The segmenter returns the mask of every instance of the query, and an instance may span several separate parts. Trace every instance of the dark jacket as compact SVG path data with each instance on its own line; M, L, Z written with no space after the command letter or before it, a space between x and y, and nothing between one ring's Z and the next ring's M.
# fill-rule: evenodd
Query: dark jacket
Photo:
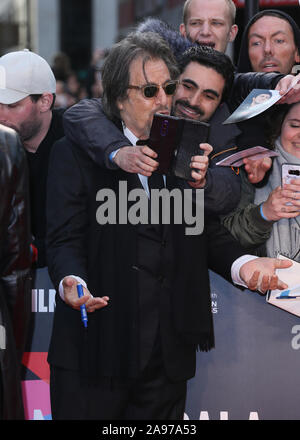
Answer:
M236 74L230 96L227 102L232 113L242 102L253 89L274 89L279 81L284 75L275 73L250 72L248 73ZM236 138L237 146L241 149L248 148L254 146L262 146L267 147L267 133L269 126L269 121L272 121L272 115L274 111L274 106L264 112L250 119L240 122L236 124L242 133Z
M35 266L39 268L46 266L45 244L46 230L46 190L49 158L52 147L55 142L64 136L62 120L64 109L54 109L52 112L52 120L48 131L45 137L40 144L36 152L34 153L26 151L29 171L30 193L31 228L33 236L33 245L37 248L38 258Z
M263 256L266 255L265 243L270 236L274 222L264 220L260 212L260 205L254 205L255 190L255 186L250 183L245 171L242 169L240 173L241 177L241 185L242 191L240 203L236 209L222 218L222 223L230 232L244 247L249 249L252 253Z
M210 166L207 175L207 183L205 189L205 211L210 214L223 215L229 212L236 207L240 199L240 180L231 169L226 169L216 166L216 162L232 152L225 151L234 146L245 146L258 145L258 133L264 140L264 131L262 126L259 130L255 129L250 132L246 129L245 134L239 130L235 124L222 125L223 121L229 116L227 105L223 102L209 121L211 125L209 142L213 146L214 150L211 156ZM116 165L108 159L109 153L129 144L128 140L104 114L100 99L91 100L83 100L66 111L63 118L65 135L72 141L87 151L92 160L101 166L111 169L117 169ZM271 74L252 73L235 76L232 92L228 104L233 111L253 88L273 88L283 75ZM259 119L263 123L265 119Z
M119 193L119 182L126 181L129 189L141 188L138 176L121 170L110 170L95 163L87 154L87 149L80 148L68 139L64 138L53 147L49 168L47 208L48 212L48 266L50 276L56 288L63 277L73 274L83 278L94 296L108 295L110 299L108 306L89 316L87 343L83 345L88 348L92 340L97 336L92 352L97 354L95 361L99 363L98 373L103 377L122 378L136 377L135 361L138 351L137 339L141 327L145 328L144 321L139 322L137 284L139 273L138 246L140 242L138 225L128 223L124 224L116 218L116 223L100 225L96 217L99 202L98 191L107 187L116 196L116 206L120 206L120 200L124 200L124 195ZM158 302L165 366L167 375L174 381L186 380L194 375L196 346L205 349L211 348L210 332L205 331L205 321L201 317L204 313L210 323L210 307L208 267L230 280L230 267L235 258L244 254L237 242L217 223L205 222L205 233L189 236L184 233L185 224L174 224L171 220L162 248L172 247L171 259L157 269L160 273L169 272L167 278L156 277L158 281L163 283L165 293ZM57 296L57 300L48 359L51 364L70 369L76 369L80 367L79 357L82 347L82 325L78 311L72 309ZM176 188L177 179L167 177L167 189ZM97 148L98 161L104 163L104 149ZM205 342L201 343L203 331Z
M22 146L14 131L0 125L0 189L1 193L0 214L0 380L3 384L0 388L0 400L2 404L0 419L20 419L24 418L21 390L20 375L21 362L30 314L30 235L28 201L28 190L26 157Z

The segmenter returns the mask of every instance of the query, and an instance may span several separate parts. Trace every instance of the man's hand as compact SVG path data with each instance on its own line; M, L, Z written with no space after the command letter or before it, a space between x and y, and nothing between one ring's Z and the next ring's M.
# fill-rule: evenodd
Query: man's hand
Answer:
M157 153L145 145L141 146L134 146L122 147L116 154L113 160L120 168L127 172L132 173L138 173L148 177L156 170L158 166L157 157Z
M281 281L275 273L276 269L282 269L290 267L293 263L291 261L272 258L257 258L242 265L240 269L240 276L247 285L248 289L253 290L257 290L264 294L269 290L274 290L276 289L281 290L285 289L289 286Z
M87 312L93 312L98 309L105 307L108 303L109 297L105 296L101 298L102 297L93 297L87 289L83 287L84 296L80 298L78 297L77 286L78 282L74 277L69 276L64 278L62 283L64 291L64 295L65 303L77 310L80 310L80 306L85 303Z
M191 176L196 180L188 182L190 186L196 189L203 188L206 182L206 175L209 162L208 156L212 152L213 148L210 144L203 143L198 146L204 151L203 156L196 156L192 157L190 166L193 170L192 169Z
M293 75L287 75L280 80L277 85L275 89L279 91L282 96L283 94L284 96L278 101L277 100L277 104L291 104L299 101L300 99L300 74L299 74L295 76ZM286 95L284 95L287 91L292 85L291 89Z
M244 168L248 175L248 180L253 184L260 182L264 177L267 171L271 168L272 164L272 159L269 157L263 157L265 158L254 160L252 160L248 158L243 158L243 162L245 166Z

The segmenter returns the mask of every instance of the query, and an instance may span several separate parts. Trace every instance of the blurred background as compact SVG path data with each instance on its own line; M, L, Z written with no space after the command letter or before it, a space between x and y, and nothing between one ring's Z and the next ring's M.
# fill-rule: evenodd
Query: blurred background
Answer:
M57 81L57 106L67 107L85 97L101 97L101 80L100 71L107 49L133 29L136 24L148 16L154 16L159 17L177 29L182 20L182 7L185 0L29 0L0 0L0 55L15 50L28 48L44 57L53 68ZM300 23L299 0L235 0L237 7L237 23L239 27L239 32L235 41L228 49L228 53L235 63L237 57L240 41L247 17L245 4L252 7L256 5L261 10L268 8L280 8L292 16L296 22Z

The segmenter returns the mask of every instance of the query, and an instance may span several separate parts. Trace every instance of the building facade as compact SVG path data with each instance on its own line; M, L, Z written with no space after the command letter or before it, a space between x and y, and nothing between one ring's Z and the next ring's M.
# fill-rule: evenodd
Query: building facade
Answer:
M131 31L138 22L148 16L155 16L159 17L177 29L182 20L182 8L185 0L52 0L0 0L0 55L10 51L27 47L38 53L51 63L56 53L65 52L73 62L72 67L76 72L87 67L96 49L107 48ZM260 0L259 5L261 9L278 7L293 16L296 21L300 22L300 9L298 0ZM245 0L234 0L237 6L237 23L240 29L235 44L230 47L228 52L234 59L234 53L238 52L240 38L244 27L244 12Z

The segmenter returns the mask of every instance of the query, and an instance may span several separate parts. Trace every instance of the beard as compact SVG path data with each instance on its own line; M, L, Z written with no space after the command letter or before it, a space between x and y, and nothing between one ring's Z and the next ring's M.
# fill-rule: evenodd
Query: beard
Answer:
M40 131L42 123L39 120L35 119L36 120L31 120L21 123L19 127L17 128L13 127L17 132L19 134L20 138L23 143L28 141L36 136Z

